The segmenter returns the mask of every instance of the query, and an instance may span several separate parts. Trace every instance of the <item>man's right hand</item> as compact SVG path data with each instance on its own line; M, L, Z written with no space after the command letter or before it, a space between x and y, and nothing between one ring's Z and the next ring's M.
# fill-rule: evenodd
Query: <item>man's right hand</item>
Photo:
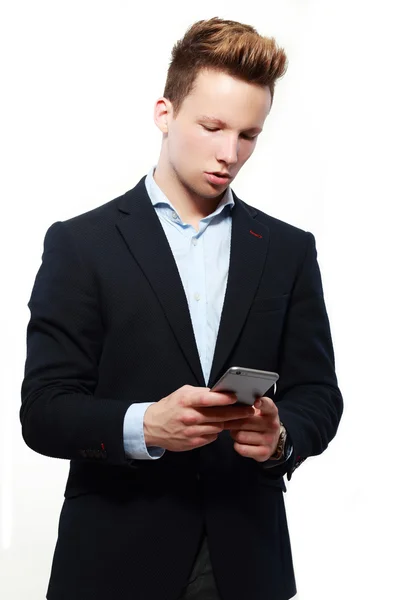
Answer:
M144 433L146 446L156 446L175 452L186 451L209 444L217 439L219 433L224 430L224 422L244 418L254 413L253 407L241 404L236 404L237 400L235 394L213 392L208 388L185 385L168 396L149 406L144 415Z

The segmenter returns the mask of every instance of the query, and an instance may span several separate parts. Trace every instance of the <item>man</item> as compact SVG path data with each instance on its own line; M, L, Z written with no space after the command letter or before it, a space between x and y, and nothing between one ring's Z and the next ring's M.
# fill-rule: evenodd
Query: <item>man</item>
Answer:
M25 442L38 453L71 460L47 598L51 600L102 600L131 598L137 600L285 600L297 593L283 500L284 474L290 479L295 468L309 456L321 453L335 435L342 412L342 399L335 376L333 352L313 236L267 215L238 199L229 185L253 152L273 100L275 81L285 73L286 57L272 39L261 37L251 26L213 18L195 23L174 47L164 94L155 105L155 122L164 135L158 165L129 192L103 206L62 223L55 223L46 234L43 258L31 295L26 370L22 390L21 420ZM250 407L237 404L234 395L214 392L209 389L231 365L279 372L277 388Z

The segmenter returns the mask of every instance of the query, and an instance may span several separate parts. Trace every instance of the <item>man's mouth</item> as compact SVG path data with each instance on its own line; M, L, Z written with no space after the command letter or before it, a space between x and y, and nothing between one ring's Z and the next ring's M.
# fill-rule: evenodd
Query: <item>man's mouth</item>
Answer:
M231 179L229 173L217 172L212 172L211 174L215 175L219 177L227 179Z
M226 184L230 182L232 178L229 174L217 172L205 172L208 182L215 185L221 185Z

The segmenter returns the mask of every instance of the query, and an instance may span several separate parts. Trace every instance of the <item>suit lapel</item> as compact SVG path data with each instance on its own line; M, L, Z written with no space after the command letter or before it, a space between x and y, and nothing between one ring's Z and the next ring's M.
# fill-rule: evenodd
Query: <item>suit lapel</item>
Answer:
M123 219L119 219L116 225L127 245L129 250L141 268L161 304L175 336L192 371L200 386L206 386L203 374L185 293L173 255L161 224L148 196L143 177L135 188L120 198L118 208L125 215ZM232 226L231 249L227 286L216 344L208 386L212 385L220 375L240 334L260 281L267 254L269 239L269 232L267 227L254 219L257 211L246 205L234 193L235 205L232 211Z
M143 177L134 189L128 192L120 198L118 205L119 210L125 214L125 218L119 220L116 225L124 239L131 253L141 268L161 304L175 336L192 371L200 386L205 386L205 384L186 297L175 260L161 224L148 196Z
M269 241L269 229L254 218L258 211L246 206L234 193L235 205L232 211L232 229L230 263L225 297L210 376L208 385L212 386L220 376L244 324L258 286L266 259ZM253 365L237 365L250 368Z

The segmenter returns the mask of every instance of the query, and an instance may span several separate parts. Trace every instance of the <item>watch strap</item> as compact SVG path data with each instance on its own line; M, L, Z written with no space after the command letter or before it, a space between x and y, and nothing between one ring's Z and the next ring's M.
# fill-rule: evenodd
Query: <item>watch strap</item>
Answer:
M287 436L287 432L282 422L280 422L280 434L277 447L274 453L270 456L270 460L280 460L282 457L284 453Z

